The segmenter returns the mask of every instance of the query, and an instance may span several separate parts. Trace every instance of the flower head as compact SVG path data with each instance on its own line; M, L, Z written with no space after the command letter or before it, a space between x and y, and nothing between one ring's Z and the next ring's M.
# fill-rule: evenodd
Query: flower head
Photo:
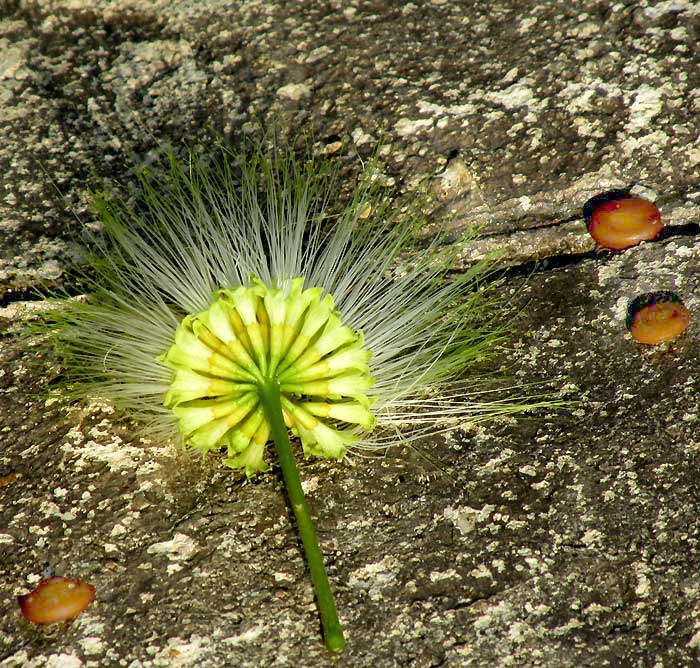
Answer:
M349 448L371 448L398 440L406 429L432 430L441 419L468 414L483 416L519 408L497 402L481 404L451 398L447 385L471 362L488 354L499 335L498 327L484 323L483 295L478 286L490 266L488 261L452 278L436 240L416 254L406 254L416 239L417 216L391 207L390 198L373 182L371 166L345 205L335 202L336 170L326 161L299 162L290 151L254 149L239 154L222 147L215 156L193 151L185 163L170 155L166 171L139 173L140 191L135 202L95 195L94 202L107 234L94 242L91 258L94 294L84 303L70 303L63 312L56 331L68 371L80 392L95 391L136 414L158 433L179 437L185 445L203 451L223 451L225 464L252 474L267 469L265 450L271 429L258 395L261 382L272 379L279 384L285 423L300 441L306 455L340 459Z
M371 353L363 347L363 335L342 324L331 297L317 288L303 289L304 278L293 278L287 290L268 287L257 278L251 278L250 285L215 292L211 306L202 313L186 316L176 330L173 345L160 359L175 371L163 404L177 416L179 430L187 444L204 451L226 447L225 463L233 468L245 468L248 475L265 470L264 449L270 435L270 427L259 397L259 387L265 380L275 379L279 385L286 423L299 438L306 454L339 459L357 438L353 432L336 428L337 423L357 424L369 430L375 421L366 392L373 384L368 365Z
M249 476L265 470L268 441L273 442L313 580L326 644L331 651L341 651L345 641L291 448L288 431L298 438L306 455L338 459L350 448L372 448L438 429L440 423L455 417L480 417L523 409L518 403L477 403L453 393L451 384L470 362L486 356L500 336L499 327L484 321L484 296L478 285L490 267L487 261L458 276L448 276L449 267L436 240L414 253L416 217L392 206L389 198L372 182L372 166L346 203L336 202L334 171L327 162L300 162L288 151L233 153L223 147L216 156L193 152L184 164L171 153L167 172L140 173L140 194L135 203L96 195L94 201L106 233L91 255L93 295L86 301L71 301L59 312L55 332L75 394L98 393L142 418L152 431L179 438L186 446L205 452L222 450L227 466L244 469Z

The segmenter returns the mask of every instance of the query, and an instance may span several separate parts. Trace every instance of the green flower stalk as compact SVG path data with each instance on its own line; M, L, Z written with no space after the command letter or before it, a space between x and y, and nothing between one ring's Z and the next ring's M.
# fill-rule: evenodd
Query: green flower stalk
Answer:
M333 651L343 650L344 638L293 455L290 433L308 456L337 459L450 428L456 419L473 421L534 406L506 400L476 402L453 384L467 366L489 354L502 335L480 286L493 265L487 261L457 276L448 276L449 265L437 240L412 253L419 216L396 208L376 180L371 164L356 189L341 206L336 200L337 171L327 160L298 161L290 151L253 149L239 153L220 147L213 155L195 151L182 163L170 152L166 170L139 173L140 190L130 200L95 195L93 200L105 232L90 245L90 298L63 303L53 329L74 395L96 394L133 413L155 437L172 438L202 453L221 452L224 464L253 476L268 469L268 443L273 443L302 540L316 593L326 644Z

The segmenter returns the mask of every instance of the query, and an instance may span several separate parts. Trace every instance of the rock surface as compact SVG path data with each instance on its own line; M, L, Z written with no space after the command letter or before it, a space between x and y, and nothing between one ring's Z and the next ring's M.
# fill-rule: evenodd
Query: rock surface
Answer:
M675 344L650 349L634 343L623 328L626 305L640 292L673 288L694 314L700 311L699 56L700 10L688 3L512 2L297 2L0 0L0 162L3 190L0 201L0 434L0 667L5 668L130 668L251 666L447 667L685 667L700 663L700 460L697 322ZM193 462L160 442L144 442L127 419L99 402L64 408L38 397L48 362L23 326L42 303L28 302L36 285L66 282L64 271L76 258L75 240L92 219L84 204L84 189L127 178L134 156L148 164L161 143L225 136L233 141L273 122L291 137L310 129L320 151L342 145L366 157L375 150L402 191L428 182L458 237L475 223L483 227L483 238L459 249L465 265L493 247L505 247L511 269L504 289L520 309L512 351L500 361L523 382L559 378L581 401L565 414L550 412L468 428L422 446L440 470L412 449L396 449L382 459L344 464L309 462L301 468L350 644L342 658L330 658L321 645L313 595L279 480L273 473L252 483L214 466ZM615 255L595 252L580 217L581 206L593 193L626 186L657 201L669 230L664 238ZM69 627L32 628L21 619L14 596L32 589L46 567L96 585L97 601Z

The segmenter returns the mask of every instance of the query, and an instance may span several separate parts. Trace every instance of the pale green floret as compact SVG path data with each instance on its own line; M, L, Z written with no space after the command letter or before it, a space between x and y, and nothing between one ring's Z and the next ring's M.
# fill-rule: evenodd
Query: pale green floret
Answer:
M335 329L336 323L331 320L334 305L333 300L328 294L324 299L310 304L301 323L301 329L297 330L298 322L295 322L292 331L293 339L280 365L279 370L281 372L294 363L308 349L311 341L323 327L323 331Z
M269 471L269 465L264 461L265 447L265 443L253 440L242 452L231 457L227 457L223 461L226 466L235 469L245 469L247 477L252 477L261 472Z
M249 446L251 439L262 440L263 445L267 442L269 435L269 427L265 419L264 409L261 404L258 406L237 429L230 432L228 439L228 452L229 456L242 452ZM257 433L260 438L255 438Z
M246 331L252 347L251 355L255 358L259 370L264 377L267 371L267 352L266 336L263 330L265 323L261 321L258 306L262 286L258 284L251 288L241 286L231 291L230 295L234 306L241 320Z
M242 380L249 379L252 381L260 381L262 378L255 363L248 352L243 342L237 338L232 339L229 343L225 344L207 328L203 322L195 321L193 324L193 332L199 339L202 342L225 357L235 362L238 366L234 373L240 374ZM236 315L231 312L231 316Z
M209 309L200 315L199 320L217 338L227 347L238 342L237 338L232 325L230 317L230 307L222 300L216 299ZM252 360L248 359L246 363L250 364Z
M284 349L285 331L284 327L286 312L286 302L284 293L280 290L269 290L264 297L264 303L265 309L269 317L269 373L273 375L276 371L284 353Z
M287 298L287 310L285 318L283 341L283 349L287 351L300 332L302 317L313 302L320 300L323 293L322 288L310 288L303 291L303 285L304 279L297 278L291 281L291 286L289 295Z
M317 419L309 412L304 409L302 404L295 404L282 396L282 405L285 412L291 419L293 424L292 430L301 440L304 452L308 456L312 456L337 459L343 458L348 446L357 441L357 436L349 432L340 431L332 428Z
M192 432L191 428L198 423L202 416L199 412L191 416L191 411L197 411L200 406L182 408L178 406L172 410L179 419L178 425L187 443L204 451L208 451L226 446L225 436L230 430L238 425L251 411L255 409L259 400L257 393L253 392L231 402L229 406L229 412L223 416L218 418L211 414L209 420L197 427Z
M170 388L166 394L163 402L166 407L172 407L180 403L188 402L203 397L218 397L228 395L242 394L256 388L254 384L250 383L236 382L204 375L187 368L179 367L176 371Z
M343 396L351 397L363 405L367 399L365 393L373 384L373 379L360 371L356 373L350 369L335 377L317 380L298 382L285 382L280 385L281 391L301 395L321 397L329 397L339 398Z
M328 376L348 368L353 368L358 371L370 372L367 364L372 353L361 347L364 343L360 331L359 336L352 346L346 346L341 350L325 357L321 360L322 355L318 353L315 345L311 347L313 360L309 365L305 364L311 360L300 360L277 376L281 383L288 379L298 382L304 380L312 380Z
M369 370L370 351L363 348L364 337L342 324L331 297L318 288L303 290L303 278L289 281L288 290L267 287L253 276L249 285L214 292L212 304L204 312L184 317L176 331L174 345L158 359L174 370L171 384L164 397L164 407L172 409L186 444L204 452L226 448L225 464L234 468L244 468L249 476L269 468L263 458L271 430L260 397L261 384L270 379L279 381L285 423L300 438L305 455L338 459L344 455L349 445L358 441L358 429L370 430L376 421L370 409L372 401L365 393L374 383Z
M301 354L288 366L282 365L283 370L280 375L280 380L288 375L295 376L297 372L303 370L317 362L329 353L345 345L354 343L357 339L358 335L349 328L342 325L340 320L337 316L330 314L326 321L324 331L312 344L307 346L305 351ZM305 338L303 331L299 339Z

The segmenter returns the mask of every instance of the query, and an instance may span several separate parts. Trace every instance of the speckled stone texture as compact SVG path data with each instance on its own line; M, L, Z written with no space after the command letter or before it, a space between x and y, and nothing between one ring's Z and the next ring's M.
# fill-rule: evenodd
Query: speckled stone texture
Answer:
M658 349L638 346L623 329L626 306L640 292L672 288L695 314L700 312L699 198L700 9L691 3L517 2L361 2L0 0L0 519L0 668L432 667L681 668L700 665L700 445L697 396L700 375L697 317L680 340ZM512 349L498 362L520 382L558 379L581 403L564 412L545 412L464 429L422 445L424 453L397 448L381 459L343 464L307 462L301 468L349 642L344 656L330 659L321 644L313 595L279 479L274 472L250 483L238 474L190 460L166 444L144 441L127 418L97 402L65 408L40 397L53 363L23 327L43 305L31 293L37 285L71 285L64 270L76 260L80 231L93 223L84 191L127 178L133 161L149 164L161 143L243 137L273 123L291 138L309 130L317 149L343 143L346 154L377 154L400 191L427 182L460 247L460 266L499 246L511 268L503 290L519 310ZM595 252L580 215L583 203L599 191L624 186L657 201L668 228L664 238L615 255ZM32 589L47 568L94 583L98 599L71 625L39 629L21 620L15 597ZM474 223L482 226L483 238L465 245L459 236Z

